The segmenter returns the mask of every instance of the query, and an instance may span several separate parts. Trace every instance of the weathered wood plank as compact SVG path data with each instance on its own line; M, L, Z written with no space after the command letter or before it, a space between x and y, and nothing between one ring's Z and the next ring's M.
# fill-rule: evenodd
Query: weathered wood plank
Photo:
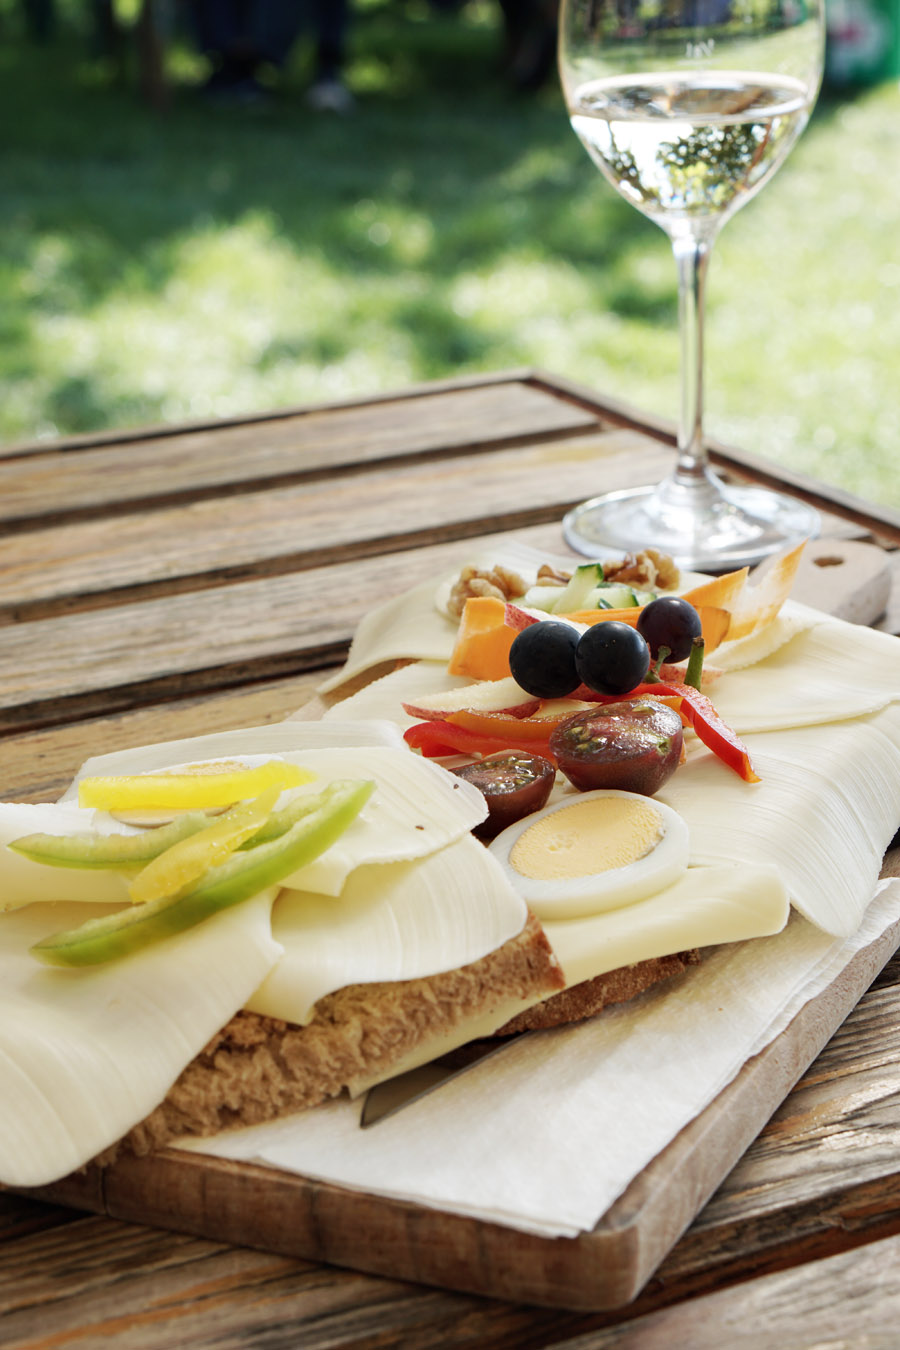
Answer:
M810 1347L889 1347L897 1345L897 1326L900 1315L900 1290L895 1275L900 1254L900 1237L895 1236L806 1265L801 1265L757 1279L608 1328L555 1341L558 1350L669 1350L676 1345L696 1350L737 1350L741 1347L776 1347L780 1350L803 1350Z
M282 720L304 705L313 695L322 675L230 690L213 698L203 696L157 704L114 716L91 719L3 740L0 746L0 799L7 801L54 801L63 793L80 766L89 756L144 744L205 734L213 731L261 725Z
M10 522L94 512L105 515L128 504L188 500L242 486L295 482L312 475L353 469L371 463L392 464L406 459L493 450L507 443L565 436L598 428L597 415L520 381L425 395L416 399L413 417L407 399L323 411L314 409L292 415L157 434L131 443L59 448L51 443L14 457L0 458L0 521Z
M0 731L58 723L73 716L97 715L165 697L299 673L339 662L361 617L372 605L407 588L414 579L458 566L469 556L473 544L455 542L369 559L363 568L355 561L193 593L172 596L8 626L0 644ZM516 536L558 552L565 552L557 524L516 532Z
M273 1350L325 1350L334 1346L428 1348L433 1346L536 1349L561 1333L589 1325L581 1318L442 1292L409 1284L326 1268L300 1261L90 1218L59 1234L48 1232L21 1240L15 1251L15 1261L0 1270L0 1321L4 1350L41 1350L70 1341L89 1350L114 1342L118 1350L162 1350L162 1346L203 1346L210 1350L244 1350L263 1345Z
M664 472L672 456L664 448L630 431L616 432L492 454L410 464L300 485L194 502L121 517L86 521L14 535L0 541L0 607L21 617L23 606L39 604L59 609L64 601L74 608L78 597L103 595L103 604L138 588L143 596L154 585L170 594L184 578L189 586L297 570L383 551L389 538L391 550L561 519L565 509L602 485L621 486L634 475L636 463L652 479Z
M249 680L271 680L339 663L361 618L372 606L410 586L411 579L453 568L466 560L474 547L483 548L504 534L480 536L477 545L465 540L441 543L357 561L313 567L308 570L180 594L123 603L114 608L79 611L7 626L0 644L0 735L136 706L143 702L224 689ZM567 552L558 522L512 530L515 537L557 554Z

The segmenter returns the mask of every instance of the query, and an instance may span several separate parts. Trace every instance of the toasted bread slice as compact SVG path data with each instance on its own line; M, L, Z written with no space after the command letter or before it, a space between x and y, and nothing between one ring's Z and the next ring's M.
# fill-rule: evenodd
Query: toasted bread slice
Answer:
M654 985L677 975L700 962L700 953L696 948L683 952L649 959L608 972L565 989L517 1015L498 1030L495 1036L510 1036L524 1031L548 1028L585 1020L596 1015L612 1004L630 1001Z
M310 1023L302 1027L249 1012L238 1013L182 1073L162 1103L128 1134L120 1147L141 1156L183 1135L210 1135L231 1127L255 1124L313 1107L347 1090L355 1095L375 1082L435 1058L453 1046L489 1033L531 1004L564 988L564 975L537 919L531 914L520 934L478 961L452 971L414 980L348 986L319 1000Z

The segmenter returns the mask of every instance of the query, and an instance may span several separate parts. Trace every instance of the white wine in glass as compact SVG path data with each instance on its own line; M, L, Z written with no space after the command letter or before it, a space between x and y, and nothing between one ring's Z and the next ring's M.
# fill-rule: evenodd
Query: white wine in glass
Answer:
M577 550L594 556L653 545L672 555L682 567L715 572L754 562L819 531L818 513L801 501L758 487L724 485L710 467L702 426L704 289L711 246L720 226L772 177L805 127L821 83L824 53L823 0L561 0L559 57L561 78L572 125L600 171L623 196L664 230L672 243L678 273L681 356L681 395L676 468L663 483L594 497L568 513L563 524L567 541Z

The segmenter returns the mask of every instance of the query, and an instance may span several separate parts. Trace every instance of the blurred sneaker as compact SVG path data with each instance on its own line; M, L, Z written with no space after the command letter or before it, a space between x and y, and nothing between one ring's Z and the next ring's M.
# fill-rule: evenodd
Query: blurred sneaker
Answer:
M335 78L323 78L316 81L307 91L306 102L314 111L347 114L355 108L355 101L351 93L341 81Z

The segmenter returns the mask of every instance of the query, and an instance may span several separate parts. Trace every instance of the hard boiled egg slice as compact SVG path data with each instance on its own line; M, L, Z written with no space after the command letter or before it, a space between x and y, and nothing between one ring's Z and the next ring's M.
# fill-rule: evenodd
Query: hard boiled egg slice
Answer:
M490 845L516 890L542 920L572 918L613 910L642 900L676 881L688 867L689 835L685 821L672 809L648 797L619 790L598 790L571 796L522 819L502 832Z

